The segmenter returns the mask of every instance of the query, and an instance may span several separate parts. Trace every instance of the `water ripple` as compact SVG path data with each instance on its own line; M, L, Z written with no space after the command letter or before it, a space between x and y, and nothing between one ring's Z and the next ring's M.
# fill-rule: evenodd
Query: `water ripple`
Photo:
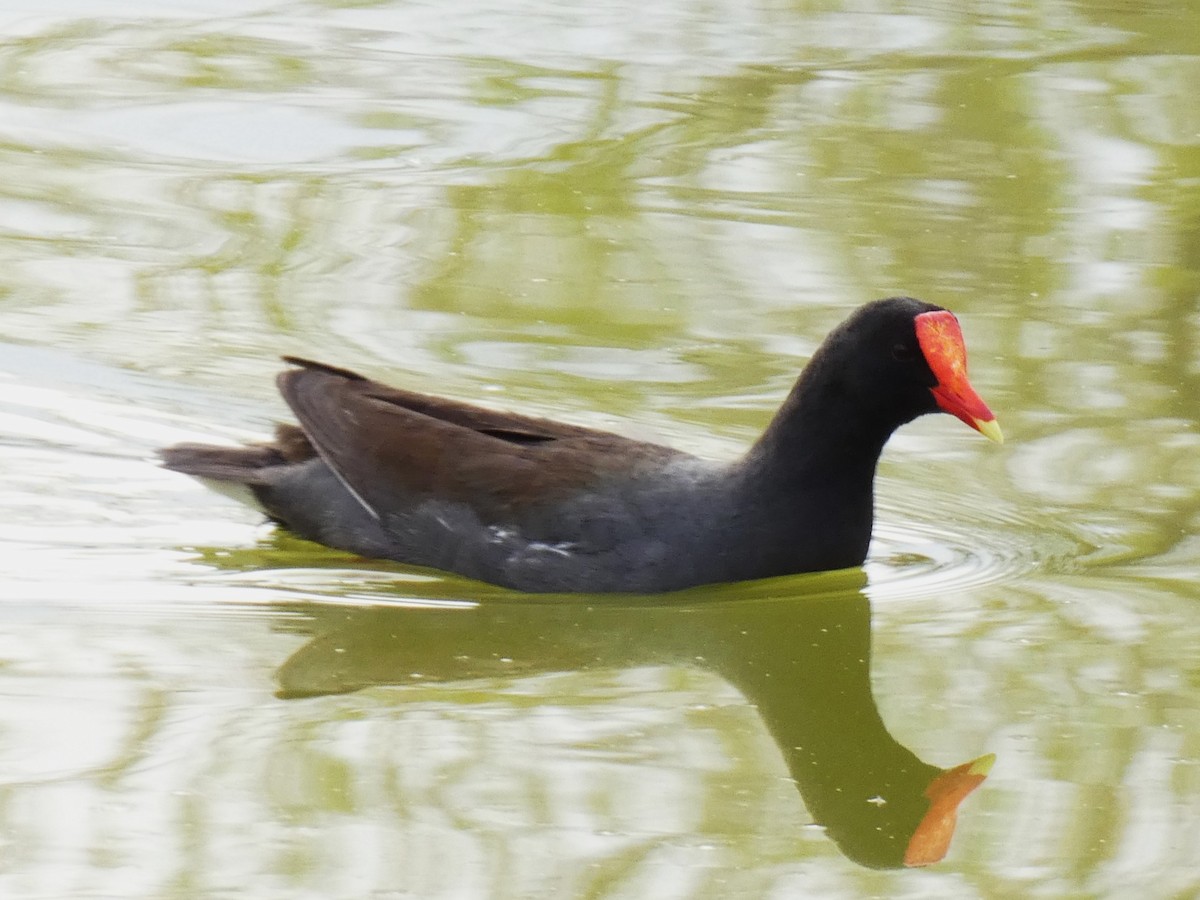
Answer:
M1014 580L1034 570L1066 571L1075 569L1096 553L1098 548L1070 530L1066 522L999 507L993 497L931 497L929 492L911 497L883 499L879 503L870 556L866 565L873 599L882 600L967 590Z

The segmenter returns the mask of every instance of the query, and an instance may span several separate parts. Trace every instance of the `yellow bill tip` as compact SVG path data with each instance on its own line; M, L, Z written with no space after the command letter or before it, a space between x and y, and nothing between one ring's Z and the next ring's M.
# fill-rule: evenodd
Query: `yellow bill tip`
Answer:
M1004 440L1003 433L996 419L985 420L985 421L976 419L973 423L974 427L982 434L990 440L998 444L1003 444Z
M968 773L973 775L986 777L990 772L996 761L996 756L993 752L980 757L969 764Z

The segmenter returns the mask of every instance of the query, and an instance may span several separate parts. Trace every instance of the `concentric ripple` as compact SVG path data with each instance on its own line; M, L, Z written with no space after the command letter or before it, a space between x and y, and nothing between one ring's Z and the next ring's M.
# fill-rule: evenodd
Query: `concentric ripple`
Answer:
M1030 572L1073 569L1098 549L1068 528L1067 523L1029 515L1012 508L999 508L994 496L947 495L930 490L889 486L888 494L877 503L874 537L866 566L872 599L884 600L968 590L991 584L1013 581Z

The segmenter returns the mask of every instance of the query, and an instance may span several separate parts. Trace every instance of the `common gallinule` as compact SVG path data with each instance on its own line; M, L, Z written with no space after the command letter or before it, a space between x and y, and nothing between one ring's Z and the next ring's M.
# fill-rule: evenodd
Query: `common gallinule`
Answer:
M246 485L269 516L305 538L354 553L439 569L530 592L662 592L696 585L856 566L865 560L872 528L874 471L882 448L894 429L927 412L947 411L995 441L1003 440L994 416L968 383L963 336L952 312L912 298L891 298L866 304L837 327L818 349L763 435L740 460L718 465L672 449L586 428L494 410L381 385L344 369L291 357L277 384L301 425L279 424L274 442L241 447L182 444L162 450L165 467L199 477Z

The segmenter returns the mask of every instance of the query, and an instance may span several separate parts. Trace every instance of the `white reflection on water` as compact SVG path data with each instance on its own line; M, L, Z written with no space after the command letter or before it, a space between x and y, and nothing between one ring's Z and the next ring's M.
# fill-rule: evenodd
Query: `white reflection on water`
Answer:
M404 891L421 896L857 896L1188 895L1196 892L1195 789L1196 505L1192 193L1195 108L1179 101L1197 67L1187 10L1105 8L1059 1L1021 12L879 2L844 9L685 5L473 4L111 3L8 3L0 11L0 339L0 436L0 817L6 825L0 889L6 896L348 896ZM822 335L856 301L898 290L930 295L962 312L976 380L1015 439L999 451L947 422L922 422L900 435L881 466L880 521L867 590L876 607L874 683L886 725L924 758L947 762L992 749L1000 759L943 868L897 878L853 869L803 813L769 736L743 697L718 678L668 666L391 688L288 703L273 698L275 669L304 641L280 603L453 606L471 587L296 545L243 509L153 465L154 446L183 439L259 437L281 410L270 383L279 352L311 350L428 388L598 424L658 430L683 446L726 453L751 439Z

